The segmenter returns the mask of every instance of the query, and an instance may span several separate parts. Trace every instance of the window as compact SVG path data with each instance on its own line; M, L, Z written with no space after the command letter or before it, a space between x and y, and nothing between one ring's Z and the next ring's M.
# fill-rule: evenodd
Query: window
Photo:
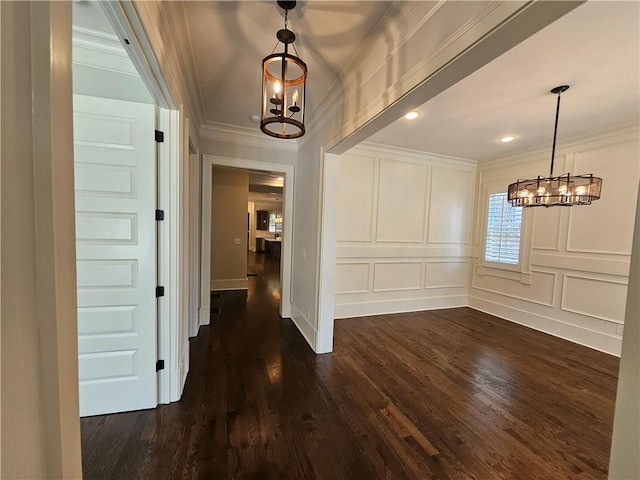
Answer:
M269 232L281 233L282 231L282 215L278 214L270 213L269 216Z
M484 260L490 262L511 265L519 265L522 217L522 208L512 207L507 201L507 192L490 193L488 205L487 227Z

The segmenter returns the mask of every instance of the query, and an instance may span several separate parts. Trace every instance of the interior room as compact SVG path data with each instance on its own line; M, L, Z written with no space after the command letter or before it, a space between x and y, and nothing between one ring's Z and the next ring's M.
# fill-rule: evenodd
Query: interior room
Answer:
M221 1L118 1L0 2L2 199L1 478L18 478L517 479L640 479L640 58L640 3L628 1L493 2Z

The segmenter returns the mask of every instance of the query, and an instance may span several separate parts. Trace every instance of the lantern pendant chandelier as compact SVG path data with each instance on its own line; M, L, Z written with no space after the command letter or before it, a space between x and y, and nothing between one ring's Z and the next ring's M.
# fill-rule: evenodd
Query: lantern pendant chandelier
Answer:
M276 138L291 139L303 136L305 132L304 116L305 110L305 97L307 73L307 65L299 58L289 53L289 44L293 47L297 56L294 42L296 38L294 33L288 29L288 11L296 7L296 1L277 1L278 5L285 10L284 29L280 29L275 36L284 46L284 51L280 53L273 53L264 58L262 62L262 103L260 129L266 134Z
M557 94L557 101L550 173L549 177L538 177L534 179L520 180L508 186L508 201L515 207L533 207L542 206L546 207L559 206L587 205L600 198L602 179L589 174L581 175L573 175L569 173L553 178L553 172L561 94L570 88L566 85L552 88L551 93Z

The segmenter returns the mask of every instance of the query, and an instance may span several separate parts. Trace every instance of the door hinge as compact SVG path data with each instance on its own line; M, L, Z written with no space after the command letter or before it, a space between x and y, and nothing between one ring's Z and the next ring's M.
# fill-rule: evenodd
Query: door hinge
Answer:
M157 130L155 130L155 141L161 143L159 142L164 142L164 132Z
M157 286L156 289L156 297L162 297L165 295L164 286Z
M158 221L163 221L164 219L164 210L158 210L155 210L155 220Z
M156 371L164 370L165 366L164 360L157 360L156 365Z

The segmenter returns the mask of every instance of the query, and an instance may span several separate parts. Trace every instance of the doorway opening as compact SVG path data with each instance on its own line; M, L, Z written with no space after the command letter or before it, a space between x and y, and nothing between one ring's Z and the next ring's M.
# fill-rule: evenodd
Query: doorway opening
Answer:
M250 294L250 285L259 283L259 271L272 277L273 281L267 282L274 295L280 317L291 318L291 247L293 200L294 166L288 165L205 155L203 159L202 209L202 263L200 325L209 324L211 315L218 311L218 292L228 290L245 290ZM238 211L234 218L235 232L228 232L229 224L223 223L231 208ZM242 194L227 188L224 182L244 185ZM236 207L231 207L230 199L238 196ZM230 258L236 258L234 265L230 264Z

